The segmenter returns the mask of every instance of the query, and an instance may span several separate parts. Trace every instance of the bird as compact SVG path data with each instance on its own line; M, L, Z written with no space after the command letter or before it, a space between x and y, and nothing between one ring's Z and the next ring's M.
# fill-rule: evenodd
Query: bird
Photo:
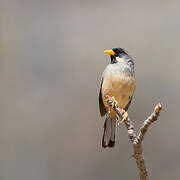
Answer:
M109 147L111 148L115 146L115 136L117 124L118 117L116 112L111 108L109 106L105 97L107 95L111 96L116 104L117 106L121 108L124 115L125 115L123 119L119 121L122 122L126 119L128 115L127 112L128 108L131 103L132 99L135 89L136 82L135 78L135 74L134 67L135 67L133 58L131 56L128 51L123 48L114 48L110 50L106 50L103 52L109 55L110 55L110 64L107 65L102 75L101 82L100 81L99 100L99 109L101 117L105 116L104 129L104 131L102 141L102 147L104 148Z

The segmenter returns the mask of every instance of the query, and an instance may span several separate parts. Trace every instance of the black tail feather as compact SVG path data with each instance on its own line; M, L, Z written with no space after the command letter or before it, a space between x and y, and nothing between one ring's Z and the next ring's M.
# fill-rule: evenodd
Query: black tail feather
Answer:
M109 118L107 115L104 125L104 130L102 142L102 147L106 148L107 147L114 147L115 145L115 141L116 125L116 117L114 118Z

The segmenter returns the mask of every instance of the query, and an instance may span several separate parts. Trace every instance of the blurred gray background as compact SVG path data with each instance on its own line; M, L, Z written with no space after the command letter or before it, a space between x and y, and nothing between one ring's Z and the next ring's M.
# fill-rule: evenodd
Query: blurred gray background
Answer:
M139 178L135 162L132 156L133 150L123 123L118 128L117 143L115 149L101 149L101 142L104 120L99 116L98 99L99 83L103 70L110 60L109 56L105 55L102 51L116 47L124 47L129 51L135 60L137 85L133 101L129 109L129 113L135 124L137 130L143 121L152 111L155 104L161 100L163 104L163 110L159 119L149 130L144 141L144 155L149 173L150 179L179 180L180 176L180 148L179 133L180 123L178 115L180 104L179 97L180 79L180 4L179 0L171 1L140 1L74 0L66 1L50 0L0 0L0 7L0 180L100 180L119 179L130 180Z

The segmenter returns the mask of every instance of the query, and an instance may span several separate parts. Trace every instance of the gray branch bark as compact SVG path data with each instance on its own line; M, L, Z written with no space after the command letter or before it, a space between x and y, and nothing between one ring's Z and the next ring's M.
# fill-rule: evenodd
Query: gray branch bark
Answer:
M150 125L157 120L159 115L162 108L162 104L160 103L158 103L155 107L153 112L143 123L140 129L140 131L138 135L137 136L134 130L134 125L128 115L127 119L124 122L128 131L128 135L133 145L134 153L133 157L135 158L136 162L139 172L140 180L147 180L149 179L148 176L143 155L143 152L142 143L144 139L144 137ZM114 110L122 120L123 117L125 115L122 113L122 109L116 105L116 104L110 96L106 95L105 97L109 106L114 109Z

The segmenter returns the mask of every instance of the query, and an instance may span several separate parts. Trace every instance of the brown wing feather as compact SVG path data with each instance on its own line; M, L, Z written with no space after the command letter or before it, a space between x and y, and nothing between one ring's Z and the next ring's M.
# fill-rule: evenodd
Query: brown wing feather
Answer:
M102 90L103 78L101 81L99 95L99 108L101 116L104 116L106 113L107 112L102 99L102 95L101 88Z
M131 103L132 99L132 97L131 97L128 103L124 109L126 111L127 111Z

